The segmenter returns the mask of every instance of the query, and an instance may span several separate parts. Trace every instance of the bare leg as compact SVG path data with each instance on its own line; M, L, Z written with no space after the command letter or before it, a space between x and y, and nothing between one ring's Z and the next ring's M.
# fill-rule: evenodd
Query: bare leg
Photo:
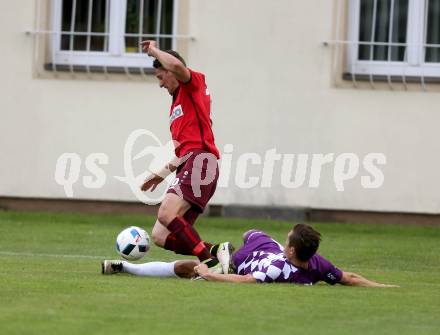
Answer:
M209 268L218 265L218 260L211 255L210 248L210 244L205 244L194 227L185 220L183 216L191 207L190 203L173 193L168 193L161 205L158 212L158 220L170 233L167 234L166 230L156 227L153 236L153 241L157 244L175 252L181 254L196 256L200 261L205 261Z
M158 214L158 219L155 224L152 231L152 239L154 243L158 246L163 248L165 244L167 237L171 232L165 227L177 216L183 216L185 213L191 206L187 201L181 198L175 194L168 193L162 203L159 209Z
M158 213L158 220L162 225L167 226L177 216L183 216L187 210L191 207L191 204L182 198L177 195L173 193L167 193L159 208Z
M155 244L156 245L162 248L164 248L166 240L170 232L166 227L159 222L159 220L156 220L152 230L152 239Z
M191 278L195 276L195 274L194 267L200 264L200 262L195 260L181 260L183 261L179 261L175 262L174 269L176 275L182 278Z

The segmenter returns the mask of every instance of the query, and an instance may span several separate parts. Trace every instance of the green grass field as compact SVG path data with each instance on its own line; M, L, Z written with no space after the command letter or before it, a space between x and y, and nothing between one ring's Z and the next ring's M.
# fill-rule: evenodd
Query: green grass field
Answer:
M155 218L135 216L45 214L0 212L0 334L212 334L440 334L440 229L436 227L346 224L313 224L323 235L320 253L343 270L357 272L377 281L401 285L396 289L375 289L322 285L315 286L230 284L172 279L151 279L125 275L103 276L100 272L101 258L115 258L114 241L118 232L126 226L139 225L150 231ZM263 229L282 243L293 223L267 220L242 220L203 218L196 225L205 240L214 241L229 240L239 247L242 233L251 228ZM145 261L182 258L153 246Z

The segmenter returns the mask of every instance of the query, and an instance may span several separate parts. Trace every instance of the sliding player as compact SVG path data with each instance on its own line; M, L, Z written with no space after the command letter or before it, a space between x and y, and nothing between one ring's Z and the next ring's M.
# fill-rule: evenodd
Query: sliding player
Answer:
M337 268L333 264L317 253L321 237L320 233L315 230L310 226L303 224L297 224L288 234L284 247L262 231L252 230L245 233L243 237L243 246L232 255L230 273L219 274L210 272L205 264L194 261L178 261L169 263L161 262L153 262L141 264L133 264L123 261L103 261L102 266L102 274L110 274L124 272L142 276L163 277L174 277L191 278L198 275L205 280L244 283L287 283L312 285L320 281L333 285L338 283L345 285L373 287L396 287L398 286L378 283L367 279L357 274L343 271Z

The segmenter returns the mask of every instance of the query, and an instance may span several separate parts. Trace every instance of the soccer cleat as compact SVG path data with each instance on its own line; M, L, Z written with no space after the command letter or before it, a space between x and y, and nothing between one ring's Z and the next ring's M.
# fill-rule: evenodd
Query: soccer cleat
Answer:
M123 271L123 261L117 260L105 260L101 262L102 275L103 274L112 274L119 273Z
M221 263L219 261L217 264L208 268L208 271L212 273L221 274L225 273L223 271L223 267Z
M208 271L212 273L222 274L223 273L223 269L221 264L218 259L213 257L202 262L208 266Z
M224 243L220 243L217 251L217 255L216 255L222 268L222 273L227 274L229 273L233 273L232 258L232 254L235 249L230 242L222 242Z

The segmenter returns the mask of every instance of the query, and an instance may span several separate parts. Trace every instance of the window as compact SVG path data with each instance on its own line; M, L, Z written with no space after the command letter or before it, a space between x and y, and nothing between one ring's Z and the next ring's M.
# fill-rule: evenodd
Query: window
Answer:
M162 49L168 49L173 48L175 42L176 10L177 1L171 0L52 0L52 22L53 28L52 41L52 57L53 66L62 65L90 67L142 68L148 68L152 66L152 59L141 53L140 42L145 39L156 39Z
M347 71L351 74L390 76L440 77L440 0L350 0L349 15L348 58Z

